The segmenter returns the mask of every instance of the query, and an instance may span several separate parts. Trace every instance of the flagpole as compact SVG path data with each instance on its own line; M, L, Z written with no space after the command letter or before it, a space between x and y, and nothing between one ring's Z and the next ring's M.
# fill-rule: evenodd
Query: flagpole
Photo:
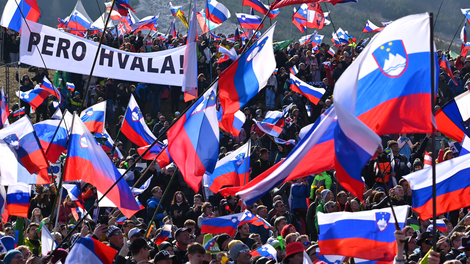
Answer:
M192 101L192 102L176 119L149 147L149 148L144 151L134 162L113 184L102 196L86 213L77 223L73 229L69 231L69 233L65 236L63 240L57 247L57 248L52 251L50 255L53 255L60 246L71 237L72 233L76 230L84 219L91 213L95 206L98 206L99 202L111 191L111 189L115 187L120 180L124 178L124 177L130 170L134 169L136 165L150 150L169 130L197 101L205 94L203 92L197 99ZM209 87L215 84L216 81L218 81L218 76L210 85ZM72 121L71 131L73 131L73 123ZM61 180L64 178L62 176ZM170 186L170 184L166 187ZM64 170L65 172L65 167Z
M445 0L442 0L436 16L436 19L434 20L433 29L435 27L439 14L444 1Z
M263 24L268 15L271 11L272 10L272 6L271 4L267 12L264 16L262 20L256 29L248 41L249 42L245 42L245 46L244 44L242 51L241 50L240 55L244 53L245 52L252 41L255 35L256 35L260 28Z
M453 37L452 41L450 43L448 50L450 50L453 42L456 36L460 30L460 28L465 21L466 21L466 18L465 15L459 26L456 32Z
M339 41L340 40L338 34L337 36L337 31L335 27L331 16L331 12L329 11L326 3L323 4L325 4L325 8L328 13L328 18L330 21L332 25L334 32L334 33L337 37Z
M93 75L94 70L96 63L97 60L100 53L103 40L106 33L107 28L111 15L108 15L104 26L103 32L101 35L100 41L95 56L90 73L88 77L88 79L86 83L87 85L85 92L85 95L87 95L89 90L91 79ZM85 100L83 100L80 106L78 113L80 113L82 110L85 103ZM115 3L116 0L112 0L112 2L110 10L112 11L114 7Z
M435 100L434 102L435 90L435 65L434 42L434 34L433 15L432 11L429 15L430 23L430 55L431 77L431 109L434 115L434 106ZM432 182L433 210L433 221L432 221L434 229L433 232L433 248L436 249L437 238L438 238L436 230L436 160L435 162L436 157L436 153L432 150ZM435 150L436 136L435 132L436 130L433 124L432 132L431 149Z
M55 198L54 205L51 210L51 220L54 215L55 209L58 208L58 204L60 207L60 203L61 195ZM62 176L59 180L59 183L57 191L59 191L60 192L62 188L63 178L64 178L62 174ZM75 115L73 115L71 129L70 131L73 131ZM60 208L57 213L57 217L58 216L60 212ZM66 161L64 168L64 173L65 171L65 167L67 164L67 162ZM50 225L52 221L50 221L49 223L49 227ZM63 119L65 115L66 114L63 114ZM60 246L56 247L59 248L59 247ZM69 150L68 148L67 150ZM68 152L69 154L69 151Z

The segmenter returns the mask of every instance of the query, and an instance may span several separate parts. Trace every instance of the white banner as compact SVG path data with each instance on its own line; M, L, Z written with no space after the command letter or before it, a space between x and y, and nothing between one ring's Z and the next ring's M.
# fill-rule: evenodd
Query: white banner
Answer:
M40 24L28 21L30 32L23 19L23 29L21 34L20 55L20 62L39 67L44 67L41 55L48 69L53 69L81 74L89 75L98 47L98 43ZM93 74L100 77L139 82L178 86L182 86L184 72L183 67L184 57L186 46L163 51L147 53L135 53L125 52L108 46L102 45Z

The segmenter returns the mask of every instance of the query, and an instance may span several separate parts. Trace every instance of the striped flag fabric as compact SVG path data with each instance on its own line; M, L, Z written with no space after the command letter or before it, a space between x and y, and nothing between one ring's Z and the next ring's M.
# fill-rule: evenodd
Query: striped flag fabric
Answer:
M290 75L290 79L291 85L290 87L292 91L296 92L308 98L313 104L317 105L320 100L323 96L326 91L324 88L320 88L314 87L304 82L291 73Z
M423 166L424 164L423 168L431 167L432 165L432 158L430 154L426 151L425 152L424 159Z
M350 212L324 213L318 212L319 237L318 243L321 250L320 255L338 255L378 261L392 261L396 254L397 248L396 242L394 234L395 230L395 220L389 207L384 209L364 211L352 213ZM398 206L394 208L400 228L403 228L407 219L409 206Z
M221 3L215 0L206 0L206 13L207 19L215 23L220 24L227 20L231 15L229 10Z
M10 215L27 218L28 216L30 201L30 195L31 191L30 189L30 185L23 183L19 182L14 185L10 185L8 189L7 197L7 201L8 211Z
M10 114L10 113L6 97L4 93L3 87L2 86L0 102L1 100L0 107L0 129L1 129L6 126L9 125L8 117Z
M441 163L436 164L436 201L438 205L436 213L438 215L470 206L470 177L468 177L470 170L470 155L463 155ZM433 218L432 196L432 167L428 167L403 177L409 182L413 194L412 199L413 209L418 213L421 219L425 220Z
M117 251L111 247L101 242L90 237L80 237L74 245L68 255L64 264L73 264L77 263L86 264L112 264L113 260L117 253Z

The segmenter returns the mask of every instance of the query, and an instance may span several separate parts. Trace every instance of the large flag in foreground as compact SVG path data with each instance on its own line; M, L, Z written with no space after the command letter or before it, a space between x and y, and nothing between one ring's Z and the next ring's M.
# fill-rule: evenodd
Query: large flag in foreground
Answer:
M345 101L344 107L352 110L357 117L377 134L420 133L431 133L433 129L433 118L431 106L431 77L434 71L437 90L437 64L435 69L430 69L430 23L429 14L410 15L395 21L389 25L379 34L370 43L341 77L336 85L344 87L349 93L349 100ZM380 86L380 92L376 91Z
M371 260L382 261L392 261L396 254L397 247L394 234L395 230L395 220L389 207L384 209L366 211L351 213L352 212L325 213L318 212L318 221L320 234L318 242L322 255L339 255L349 257L354 257ZM394 208L400 229L404 228L407 217L408 206L398 206Z
M68 136L68 130L65 125L65 122L61 122L60 120L49 119L35 124L34 127L37 133L39 141L47 158L50 162L54 163L58 160L60 156L66 149L67 142Z
M436 191L437 215L443 214L451 211L470 206L470 155L465 155L437 164L436 167ZM412 205L414 210L419 213L421 219L425 220L433 217L432 194L432 167L427 167L422 170L415 172L404 177L409 183L413 192L412 201Z
M300 177L315 173L319 173L329 169L333 168L334 155L333 148L333 140L332 140L334 128L336 124L334 121L336 114L332 106L324 117L318 120L309 132L286 158L285 160L277 164L251 181L236 193L249 205L255 202L274 187L285 181L290 176L297 176L301 175ZM311 164L313 166L300 166L300 164ZM302 174L308 169L308 174ZM312 159L316 162L312 164ZM326 137L324 135L331 135Z
M96 186L98 191L104 194L116 181L121 175L115 166L101 147L97 143L95 139L78 116L75 116L70 137L64 174L64 181L72 181L81 180ZM140 209L135 200L125 180L121 180L111 190L106 197L114 203L125 216L129 218L135 214Z
M219 84L221 88L219 92L219 96L222 112L222 118L219 124L223 130L239 136L232 128L234 123L235 113L239 110L265 86L269 78L275 70L276 63L273 51L273 36L275 24L267 30L255 43L220 75Z
M212 85L184 115L169 129L167 134L168 142L168 151L174 161L182 173L185 180L194 191L198 192L203 177L206 171L212 173L216 165L219 151L219 129L217 119L216 99L217 91L217 82Z

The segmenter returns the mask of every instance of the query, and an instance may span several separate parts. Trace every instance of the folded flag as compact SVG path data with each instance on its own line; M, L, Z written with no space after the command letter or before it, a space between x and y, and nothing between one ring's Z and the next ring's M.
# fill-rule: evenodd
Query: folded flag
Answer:
M321 250L320 254L325 255L339 255L349 257L355 257L369 260L384 261L392 261L396 254L396 242L394 234L395 230L395 220L389 207L384 209L365 211L353 213L347 212L330 213L326 214L319 212L317 217L320 233L318 243ZM408 206L398 206L394 208L400 229L404 227L407 218Z
M332 47L330 47L330 49L326 52L329 54L334 57L336 53Z
M232 237L234 236L241 220L242 220L245 215L242 211L242 213L232 214L224 216L206 219L202 221L201 229L201 233L205 233L216 234L226 233Z
M70 82L67 82L66 85L67 89L68 89L72 92L74 92L75 88L75 84Z
M217 162L219 143L219 129L217 119L216 99L217 91L217 82L212 85L184 115L169 129L167 134L168 140L168 151L174 161L180 170L185 180L193 190L198 191L203 177L207 170L211 174L214 170Z
M35 130L29 118L25 116L11 125L0 130L0 137L10 148L16 156L19 163L27 169L29 173L33 174L49 167L49 164L45 156Z
M135 144L140 147L151 145L157 139L150 130L147 125L140 109L132 94L125 114L125 116L121 128L121 132L131 141Z
M189 28L189 24L185 16L184 15L183 11L180 9L178 9L176 13L176 17L178 17L183 24L188 30Z
M40 16L40 10L36 0L25 0L21 1L13 0L8 0L4 8L0 23L1 26L8 28L17 32L21 32L21 28L22 24L23 16L28 20L35 22L37 22Z
M306 36L302 36L299 40L300 45L305 45L309 43L313 43L315 40L317 34L316 30L315 32L311 34Z
M64 181L71 181L82 180L96 186L98 192L102 193L106 193L111 186L122 176L104 151L97 143L94 137L88 130L82 121L76 116L75 116L70 137L65 166L64 176ZM115 204L124 215L129 218L140 210L128 185L123 179L114 186L106 196L111 202Z
M248 209L245 209L244 212L244 216L240 222L239 225L243 225L248 223L252 224L256 226L262 226L266 229L269 229L271 226L268 222L257 215L252 214Z
M236 137L240 133L235 132L233 128L234 124L235 114L252 98L262 89L266 86L268 80L276 67L276 64L273 49L273 36L275 24L270 28L244 53L225 70L221 74L219 79L220 89L219 96L222 113L221 120L219 123L221 129L230 133ZM263 65L262 67L257 65Z
M306 15L307 19L304 25L309 28L313 28L322 29L325 25L325 16L322 10L320 3L316 2L314 2L308 4L307 13Z
M129 0L116 0L115 3L117 9L119 13L123 16L127 16L128 14L128 10L130 10L134 12L135 14L135 12L129 4Z
M462 14L466 17L468 23L470 23L470 9L461 9Z
M183 60L183 69L184 73L182 83L182 91L184 94L184 101L187 102L196 99L198 96L198 62L197 64L198 57L197 52L198 48L196 42L198 37L197 20L197 1L193 0L191 16L190 23L188 29L188 33L186 39L186 45L185 54Z
M104 102L98 103L86 109L81 112L80 117L83 122L90 132L95 133L102 133L105 126L106 110L106 101L102 101Z
M452 70L448 61L445 54L444 54L441 59L439 63L439 67L443 68L448 76L453 80L454 84L458 84L457 83L454 77Z
M342 28L338 28L338 30L337 31L332 33L332 42L333 42L335 46L348 43L349 39L353 39L354 38L350 35L349 35L348 31L344 31Z
M50 232L48 228L42 228L44 224L42 221L40 226L41 232L41 252L43 256L46 256L51 251L56 248L57 244L58 246L57 242ZM38 231L39 233L39 229L38 227Z
M436 196L437 208L436 215L438 215L469 206L470 204L470 177L468 177L470 170L470 155L465 155L436 164ZM432 175L431 171L432 167L428 167L403 177L408 181L413 192L412 201L413 208L419 215L421 219L426 220L433 217L432 202Z
M251 181L243 187L235 192L249 205L255 202L274 187L285 181L294 179L300 177L304 177L311 174L318 173L328 170L334 167L334 154L333 133L336 123L334 120L336 114L331 107L321 118L319 118L309 131L283 161L278 163ZM299 164L314 164L314 166L299 166Z
M85 36L92 23L92 21L88 19L87 14L86 16L81 12L79 10L75 9L71 16L66 19L66 27L70 33L78 36L83 37Z
M465 136L464 139L461 144L461 149L459 155L460 156L462 156L470 153L470 138L467 136Z
M171 2L169 2L169 7L173 17L175 17L177 14L178 10L180 10L184 16L184 12L182 6L173 6Z
M70 251L64 264L72 264L76 263L89 264L112 264L113 260L117 253L117 250L114 249L101 242L90 237L80 237L74 245Z
M295 64L294 66L290 68L290 73L294 75L297 75L298 74L298 70Z
M277 251L273 246L269 244L266 244L250 252L251 256L254 257L259 256L269 258L275 260L277 260Z
M235 186L242 186L249 181L247 176L249 175L250 162L249 155L250 157L251 144L249 140L248 142L234 151L217 162L216 166L212 174L208 173L209 177L209 187L212 192L217 193L224 186L232 185Z
M258 121L255 119L253 119L253 121L260 130L274 137L279 137L283 130L282 128L276 125L269 123L264 122L262 121Z
M267 15L270 19L274 19L278 14L279 16L280 11L279 9L275 9L271 10L268 14L269 7L258 0L243 0L242 5L247 6L248 6L259 12L263 15Z
M437 229L441 232L446 232L447 230L447 226L443 219L436 219L436 225Z
M130 24L131 30L135 30L137 32L141 30L146 29L155 31L157 30L158 20L158 16L152 16L144 18L142 20L136 23Z
M207 19L205 9L201 10L202 11L197 12L197 20L202 30L203 31L199 34L204 34L210 31L214 31L213 30L221 25L213 22Z
M9 125L8 117L10 114L6 97L2 88L1 92L1 96L0 101L1 99L0 108L0 129L1 129L6 126Z
M430 154L426 151L425 152L424 159L423 166L424 164L423 168L431 167L432 165L432 158Z
M231 15L230 16L230 11L221 3L215 0L206 0L206 15L209 20L215 23L220 24L227 20Z
M115 142L114 141L109 134L105 128L103 128L103 133L95 133L95 138L101 138L105 141L103 143L99 142L99 143L104 151L107 152L112 152L113 148ZM116 147L114 150L113 158L116 158L120 160L124 160L122 159L124 158L120 150Z
M296 144L295 140L294 139L290 139L286 141L279 138L274 138L274 139L277 144L286 145L291 145L295 146Z
M320 100L323 96L326 91L324 88L317 88L310 85L304 82L291 73L290 76L291 90L300 94L308 98L313 104L317 105Z
M158 157L162 150L166 149L166 145L160 142L158 142L142 157L142 159L148 160L152 160ZM141 155L151 146L149 145L147 146L141 147L137 149L137 150L140 156Z
M34 109L41 105L46 98L51 94L55 95L58 99L62 99L61 98L60 92L54 87L52 85L49 81L49 83L44 82L42 85L38 85L33 89L29 91L25 92L16 92L17 96L23 101L31 105L32 108ZM47 80L46 76L44 80Z
M30 185L23 183L19 182L14 185L10 185L8 189L7 196L7 205L9 214L14 216L23 217L27 218L28 216L30 201Z
M170 29L168 34L172 36L174 39L177 35L175 24L175 18L173 18L172 25L171 23Z
M83 208L84 210L84 202L83 198L81 194L80 184L72 184L64 183L63 186L67 191L68 195L73 202L79 207Z
M451 100L444 105L435 113L435 117L437 128L441 133L458 142L462 142L465 136L470 136L470 91L466 91Z
M63 121L50 119L35 124L34 128L38 136L39 141L46 156L46 157L50 162L55 163L59 159L61 154L66 151L67 145L68 134L68 130ZM60 127L58 126L60 122Z
M166 223L158 234L155 240L155 244L159 245L168 239L172 237L171 232L172 234L172 225L167 224Z
M15 249L17 243L15 242L15 238L14 238L10 236L5 236L1 238L0 239L0 244L2 248L2 250L0 253L7 253L7 252L12 250Z
M259 24L261 23L261 18L255 15L246 14L240 13L236 13L236 15L241 27L245 29L257 29ZM263 29L263 25L261 25L259 29Z
M22 115L25 115L25 107L22 107L17 110L13 112L13 117L18 117Z
M77 222L86 215L86 212L83 208L79 207L73 207L72 209L71 207L71 212L74 218ZM87 216L86 220L89 221L93 221L93 220L90 215L87 215Z
M382 31L385 27L379 27L374 24L369 20L368 20L363 30L364 33L374 33Z

